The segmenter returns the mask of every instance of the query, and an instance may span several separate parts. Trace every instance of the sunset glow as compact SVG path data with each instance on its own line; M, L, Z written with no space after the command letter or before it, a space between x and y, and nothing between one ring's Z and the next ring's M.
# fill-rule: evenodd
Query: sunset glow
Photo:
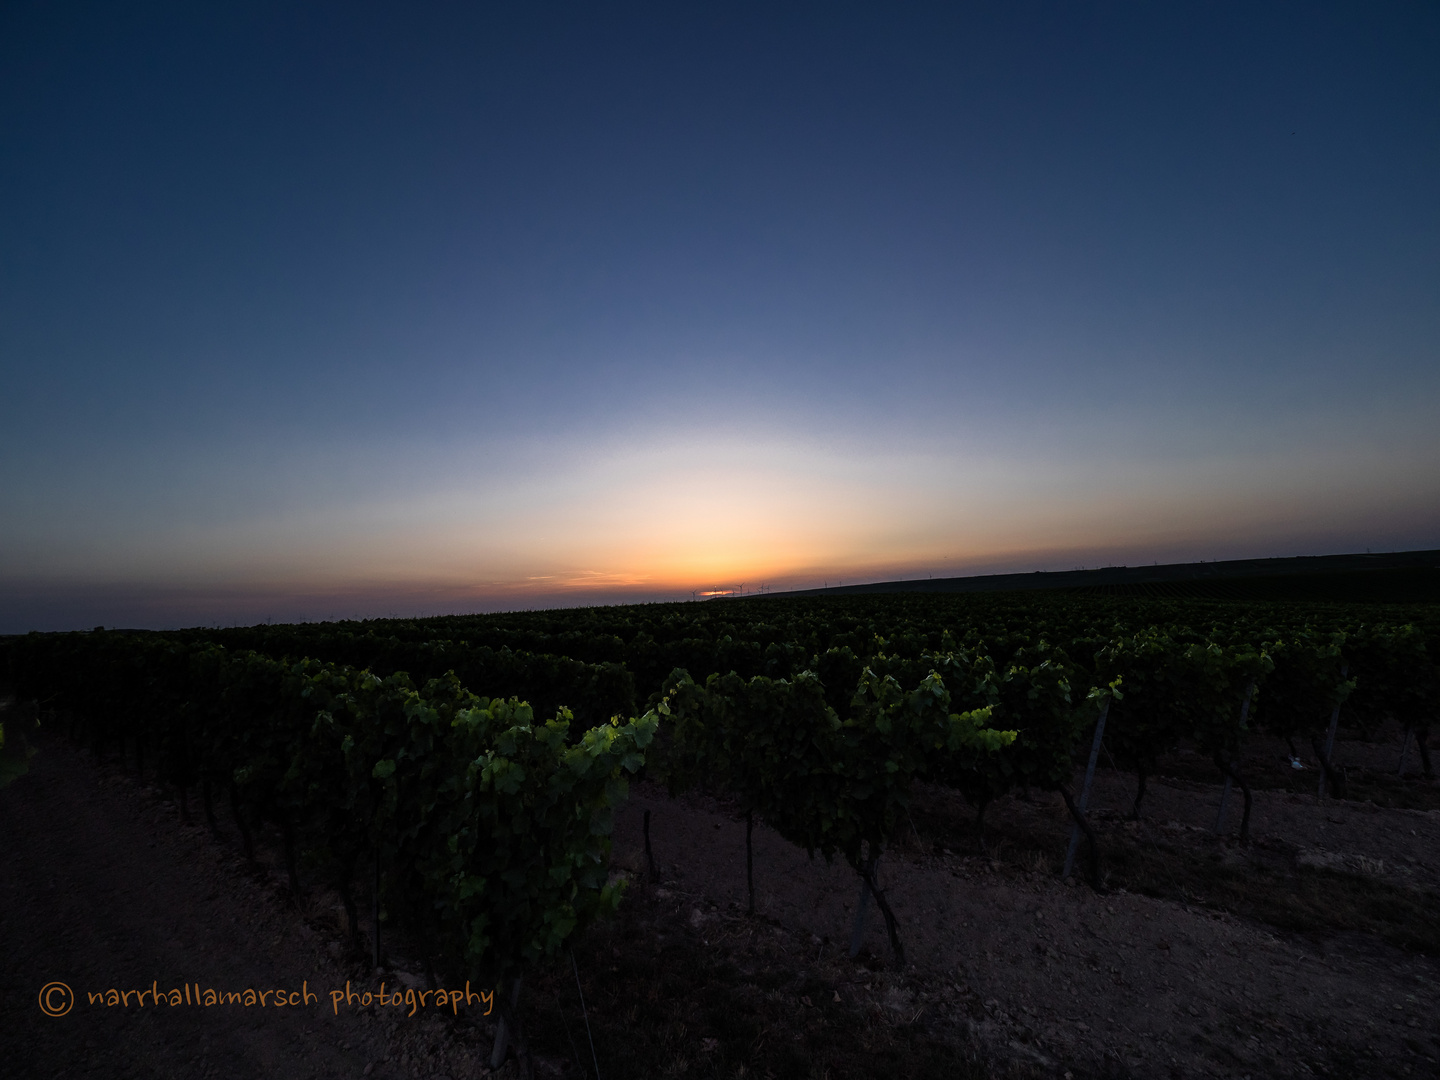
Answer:
M397 29L329 13L309 37L182 7L147 20L120 8L81 23L35 8L0 15L3 85L0 359L9 410L0 438L0 630L407 614L712 596L891 578L1440 546L1440 140L1439 17L1431 7L1356 12L1351 20L1238 5L1225 9L1007 13L734 14L457 12Z

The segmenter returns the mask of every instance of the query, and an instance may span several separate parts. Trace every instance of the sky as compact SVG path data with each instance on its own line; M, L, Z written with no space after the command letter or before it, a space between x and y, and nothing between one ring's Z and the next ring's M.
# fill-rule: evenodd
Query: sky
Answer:
M426 614L681 598L723 590L1092 566L1440 547L1440 5L1394 4L264 4L76 4L12 1L0 16L0 632Z

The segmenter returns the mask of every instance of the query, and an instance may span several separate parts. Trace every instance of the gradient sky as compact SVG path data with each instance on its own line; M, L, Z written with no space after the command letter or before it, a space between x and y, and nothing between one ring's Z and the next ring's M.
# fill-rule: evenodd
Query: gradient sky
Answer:
M72 4L8 2L0 21L0 632L93 625L166 625L472 610L690 595L695 590L1164 561L1440 547L1440 13L1436 3L1026 5Z

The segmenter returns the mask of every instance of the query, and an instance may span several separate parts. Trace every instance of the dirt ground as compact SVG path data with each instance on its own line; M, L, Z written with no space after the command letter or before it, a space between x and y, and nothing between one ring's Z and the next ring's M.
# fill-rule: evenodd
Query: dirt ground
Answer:
M465 1027L446 1039L445 1025L418 1015L403 1028L355 1008L332 1016L328 991L351 980L377 992L382 979L332 955L341 952L332 913L311 902L298 911L286 904L272 865L248 866L234 843L217 843L203 827L185 826L165 794L52 738L44 741L28 772L0 793L0 944L7 961L0 970L0 1075L7 1077L343 1077L412 1075L397 1065L409 1046L397 1033L444 1049L426 1076L444 1075L452 1057L468 1065L488 1030ZM290 1008L157 1006L132 996L122 1008L88 1004L87 994L112 988L152 991L157 981L161 992L189 984L224 990L269 989L317 993L317 1001ZM66 1015L48 1016L40 1009L39 992L50 982L64 982L79 999ZM63 992L50 1003L63 1008Z
M1440 817L1433 785L1383 778L1398 756L1399 742L1345 746L1354 791L1380 793L1391 802L1317 800L1274 747L1256 746L1245 765L1257 786L1250 846L1237 844L1238 791L1227 806L1226 836L1213 832L1220 789L1180 754L1152 784L1141 823L1125 821L1134 779L1102 768L1091 801L1104 851L1105 892L1057 876L1070 826L1057 797L1011 796L989 810L985 838L976 837L973 813L951 792L924 788L881 870L910 960L898 971L873 908L859 958L846 956L859 884L849 867L812 861L761 824L755 830L756 917L746 916L744 822L733 806L701 794L677 799L640 784L617 821L614 867L631 882L619 916L587 933L570 958L526 978L521 1015L540 1076L794 1076L1097 1077L1440 1076ZM25 776L0 793L0 949L0 1072L7 1076L467 1078L486 1075L494 1024L477 1014L353 1007L332 1015L327 991L336 986L423 985L399 938L380 973L346 950L338 899L305 866L306 892L297 906L288 896L277 850L262 841L255 865L243 860L234 833L184 825L170 794L50 737ZM88 1006L86 992L153 986L319 988L320 1002L288 1009ZM63 981L83 999L65 1016L45 1016L37 995L51 981ZM660 880L648 881L640 831L647 808Z
M914 1001L916 993L952 991L949 1006L971 1015L970 1031L990 1059L1132 1076L1440 1075L1440 961L1386 942L1380 935L1339 930L1298 933L1225 912L1194 896L1190 902L1129 892L1111 872L1112 892L1058 881L1068 823L1059 797L1009 801L991 811L991 855L1002 856L1007 835L1049 836L1048 850L1011 847L1010 858L939 848L933 839L947 793L931 792L916 803L917 831L925 839L886 857L886 891L900 921L911 965L906 979L883 979L869 991L877 1004ZM1258 792L1252 827L1259 850L1282 849L1298 874L1359 881L1364 889L1389 876L1409 886L1435 884L1440 853L1440 815L1333 803L1317 808L1314 798ZM645 791L635 799L635 809L652 808L652 847L658 852L685 852L667 868L687 892L734 912L744 901L744 828L713 801L691 800L680 813L663 796ZM756 829L757 911L785 926L842 944L847 940L858 898L856 876L847 866L815 863L770 831ZM1181 857L1244 871L1254 856L1211 833L1219 790L1198 793L1152 783L1150 811L1159 823L1105 827L1106 804L1118 805L1131 793L1129 779L1101 775L1091 805L1098 805L1107 849L1128 832L1131 845L1160 841L1189 849ZM882 920L870 918L866 945L877 957L888 953ZM618 847L634 851L635 812L621 826ZM1433 921L1440 907L1420 893L1418 917Z

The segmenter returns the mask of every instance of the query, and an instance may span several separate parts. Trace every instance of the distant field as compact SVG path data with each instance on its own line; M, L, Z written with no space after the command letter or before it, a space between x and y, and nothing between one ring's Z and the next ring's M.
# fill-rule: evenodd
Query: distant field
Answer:
M845 595L900 592L952 593L1078 590L1113 596L1250 600L1280 600L1394 603L1440 603L1440 551L1425 551L1284 558L1128 567L1110 567L1085 570L893 581L773 594L779 596Z

